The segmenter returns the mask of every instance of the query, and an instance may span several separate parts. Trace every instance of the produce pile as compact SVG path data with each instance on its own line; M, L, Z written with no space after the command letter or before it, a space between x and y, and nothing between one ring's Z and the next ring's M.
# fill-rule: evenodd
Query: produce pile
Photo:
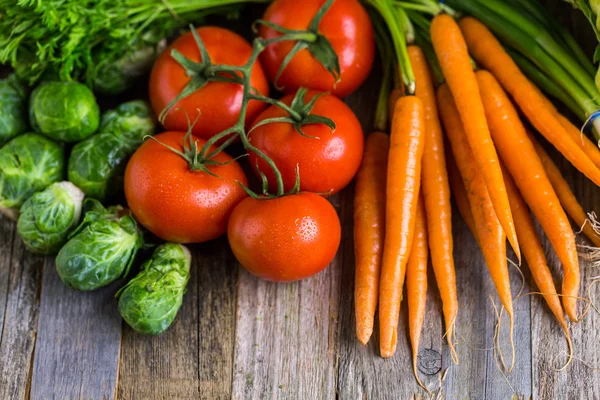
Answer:
M428 264L430 258L443 305L447 342L456 363L454 322L459 311L453 252L451 196L479 245L510 323L511 342L514 320L506 242L513 248L518 265L524 258L539 290L564 332L572 355L568 321L580 321L577 305L581 285L575 234L571 222L589 239L591 252L600 247L598 224L580 205L558 168L539 142L540 134L595 185L600 185L600 148L554 106L544 93L562 101L597 139L600 119L594 119L600 97L594 81L595 68L573 38L533 0L404 0L306 0L274 0L253 27L257 36L250 43L233 31L215 26L190 27L163 50L165 39L186 23L210 13L232 13L231 1L134 1L90 1L90 10L75 1L62 1L52 13L49 1L0 1L0 27L0 62L10 62L16 72L0 82L0 199L1 212L17 220L18 231L28 249L38 254L56 254L56 271L67 286L81 291L96 290L123 278L129 281L116 293L122 318L138 332L157 335L169 327L179 311L190 274L191 254L183 244L205 242L226 234L239 264L258 277L277 282L291 282L314 275L325 268L335 256L341 240L340 220L327 197L345 188L355 177L354 222L356 331L360 343L369 342L378 310L380 356L391 357L396 351L400 306L406 281L409 327L415 376L420 333L425 314ZM383 73L373 132L365 138L358 118L340 98L357 90L371 71L377 45L382 61ZM133 100L101 113L93 92L116 93L126 89L143 68L130 73L133 58L151 66L148 101ZM542 227L565 269L562 290L556 289L530 210ZM133 278L129 270L146 248L155 249ZM77 33L92 20L98 36ZM271 97L272 88L284 94L278 99ZM501 366L509 373L514 364L514 349L511 364ZM128 208L115 204L115 199L125 199ZM106 25L97 23L104 14Z

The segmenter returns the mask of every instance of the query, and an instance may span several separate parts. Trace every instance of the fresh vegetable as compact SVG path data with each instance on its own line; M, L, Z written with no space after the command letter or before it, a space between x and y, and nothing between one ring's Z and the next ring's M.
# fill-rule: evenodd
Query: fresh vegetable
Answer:
M99 125L99 107L91 90L84 85L76 82L67 82L49 81L41 84L32 92L29 107L29 116L31 125L37 132L42 133L55 140L69 142L77 142L90 136L96 131Z
M282 175L285 191L290 190L295 184L297 166L300 173L300 190L321 193L336 193L345 187L355 175L360 165L364 144L364 136L359 120L349 107L335 96L302 89L295 95L284 96L281 101L287 108L283 108L278 105L271 106L258 116L252 125L249 135L250 142L276 164ZM265 174L271 184L270 188L274 191L276 180L273 171L265 161L254 152L249 152L250 164Z
M183 299L190 276L191 255L188 249L183 245L171 243L165 243L156 248L151 258L142 265L140 273L126 284L117 294L119 301L118 305L119 311L125 321L136 331L144 334L157 335L169 328L181 307Z
M333 259L340 244L341 228L339 219L332 205L325 199L317 194L305 192L273 198L261 198L249 197L243 200L232 212L228 225L228 238L232 251L242 266L251 273L263 279L279 282L291 282L311 276L323 270Z
M357 0L306 0L301 2L294 0L276 0L267 8L259 27L259 36L267 40L275 38L283 33L293 33L297 35L297 40L270 44L261 56L261 60L271 81L286 93L295 92L302 87L323 91L328 91L339 97L345 96L356 90L365 80L369 74L374 59L375 47L373 26L367 13Z
M510 175L505 174L505 181L515 221L515 225L519 239L523 245L523 254L528 265L533 278L539 290L550 309L564 331L570 348L572 347L571 340L563 309L560 302L551 272L546 259L543 248L527 206Z
M389 146L389 137L383 132L374 132L367 137L363 161L356 177L354 205L354 249L356 264L354 296L356 317L356 330L358 339L362 344L366 344L372 335L379 291L379 282L385 232L385 210L386 180Z
M502 85L504 89L508 92L534 127L547 139L579 170L596 184L600 186L600 171L570 136L552 111L538 89L522 74L517 66L504 50L500 43L482 23L470 17L462 18L460 26L465 37L470 52L481 65L489 70Z
M453 156L451 152L449 152L446 157L447 161L449 182L451 187L452 195L455 201L457 208L469 230L476 239L477 235L468 197L463 181Z
M161 121L166 130L186 131L188 127L188 120L197 120L193 128L193 135L206 140L236 124L240 113L244 88L241 84L224 81L223 72L217 73L214 68L222 64L230 66L242 66L248 62L252 54L253 49L247 41L237 34L224 28L206 26L180 36L157 58L150 77L149 90L151 104L156 114L160 115L167 106L171 107L166 115L161 115ZM268 82L260 64L256 62L252 68L250 84L258 93L265 96L269 94ZM247 106L245 122L250 123L266 105L262 102L251 100ZM203 54L199 49L198 39L203 43ZM236 76L236 72L229 71L229 75ZM181 98L180 92L187 96Z
M161 49L163 41L191 22L200 23L205 15L219 13L235 16L240 8L233 6L247 1L241 0L132 0L113 1L91 0L82 3L78 0L51 2L4 0L0 6L0 13L3 17L0 21L0 63L9 63L30 85L34 85L45 72L56 72L60 80L80 80L96 90L114 94L124 91L140 76L146 72Z
M551 158L545 151L541 145L530 135L530 138L534 146L538 156L562 206L566 212L585 235L596 247L600 247L600 237L594 229L581 205L570 188L568 183L562 175L560 171Z
M398 321L407 261L413 240L419 191L421 180L421 161L423 152L425 123L423 105L420 99L414 96L402 96L396 102L391 127L390 146L386 187L386 219L385 238L380 283L379 306L380 336L380 350L382 357L391 357L395 352L397 343Z
M68 164L68 179L82 189L87 196L102 200L119 192L123 185L123 175L127 159L143 141L144 137L153 134L155 127L154 120L148 105L141 101L132 101L123 104L113 110L109 110L103 115L99 133L75 145L72 150Z
M56 258L56 266L58 274L63 282L68 286L81 291L90 291L106 286L127 274L134 259L136 253L143 243L143 237L134 218L130 215L129 211L119 206L111 207L106 209L97 201L93 199L85 199L84 204L85 215L82 222L70 236L69 240L61 249Z
M475 158L484 178L493 205L499 220L519 260L520 258L519 247L501 172L498 157L492 141L480 96L476 79L474 74L465 42L458 25L452 17L446 14L440 14L433 18L431 25L431 39L443 73L458 109L466 133Z
M0 145L11 139L21 133L27 130L28 125L27 116L27 92L25 87L13 73L8 78L0 80Z
M506 235L495 212L488 189L481 170L476 160L459 113L458 108L453 99L449 86L444 84L438 89L437 96L440 113L446 132L450 142L452 151L466 190L475 229L475 235L484 256L486 263L502 304L506 310L510 321L510 335L512 343L514 316L506 254ZM514 352L513 354L512 365L514 365Z
M576 305L580 282L580 275L575 238L567 217L564 211L540 160L519 118L517 111L500 85L489 72L481 70L477 72L477 80L494 142L507 168L527 203L547 234L548 238L562 263L564 271L562 298L565 310L572 321L578 321Z
M37 191L42 190L54 182L58 182L64 179L65 163L65 152L63 146L41 135L34 133L26 133L12 139L0 149L0 211L15 219L22 204Z
M52 184L42 191L36 193L26 201L21 208L21 213L18 220L17 230L25 245L31 252L41 254L55 254L66 242L69 234L79 223L84 195L82 191L70 182L65 181Z
M456 318L458 306L455 271L453 252L452 217L450 198L450 191L446 166L443 134L438 114L435 91L432 80L431 74L423 53L419 47L409 45L408 54L415 77L416 87L416 96L423 102L425 119L424 146L422 164L421 190L423 195L431 260L438 287L442 296L444 317L446 322L446 329L451 329L451 325Z
M424 202L420 196L417 208L414 238L411 248L406 271L406 278L408 309L408 316L409 334L411 343L413 372L416 379L420 386L425 388L418 375L417 364L421 332L425 315L427 291L427 271L429 250L428 245L426 212Z
M205 142L189 133L177 132L166 132L157 135L143 143L136 151L128 162L125 173L125 194L129 207L139 223L164 240L181 243L204 242L218 237L227 231L227 221L233 209L246 195L237 182L247 185L246 178L239 164L224 152L220 152L213 157L205 159L198 154ZM211 147L209 152L215 149Z

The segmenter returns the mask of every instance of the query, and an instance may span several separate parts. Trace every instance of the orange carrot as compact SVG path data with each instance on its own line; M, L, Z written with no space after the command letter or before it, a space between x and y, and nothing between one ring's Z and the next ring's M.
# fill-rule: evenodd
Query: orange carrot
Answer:
M388 110L390 118L392 118L396 101L401 97L403 93L401 89L397 88L395 88L390 91L388 103Z
M407 266L406 275L409 332L413 357L413 369L415 377L420 386L425 387L418 376L417 365L418 352L420 339L425 313L427 289L428 242L427 233L427 223L425 210L422 196L419 196L418 206L417 207L414 237Z
M473 235L476 236L476 232L472 213L471 212L469 201L463 182L451 152L447 156L448 173L450 185L452 191L452 195L456 203L458 209L465 223Z
M564 314L556 289L551 272L548 266L544 251L528 209L510 174L505 174L505 181L516 227L520 242L523 244L522 250L526 261L536 284L543 297L565 333L570 347L571 347L571 340Z
M471 53L475 57L478 63L490 71L498 80L515 101L534 127L564 155L574 166L596 184L600 186L600 167L596 166L585 152L575 141L572 134L563 126L539 91L521 72L513 60L505 51L500 43L482 23L471 17L464 17L459 24Z
M563 302L565 310L573 321L577 320L576 304L580 281L580 275L575 238L568 219L564 211L532 143L528 136L516 110L507 95L492 74L481 69L476 73L482 99L494 142L508 170L514 179L523 196L545 231L564 268L563 293Z
M427 215L427 228L429 235L429 245L434 273L441 294L449 346L455 356L452 339L452 324L456 318L458 307L455 271L453 252L452 223L452 217L448 179L444 149L444 140L438 114L434 87L430 71L425 56L418 46L408 46L408 54L415 78L416 86L416 96L423 102L425 118L425 143L423 152L421 189L423 194L425 210Z
M356 182L354 204L354 240L356 265L355 282L355 296L356 330L359 341L363 344L367 343L372 334L379 290L379 281L385 230L385 208L386 180L389 144L389 136L381 132L375 132L367 137L364 155L361 167L356 176Z
M438 105L455 160L466 190L474 223L476 235L489 271L501 301L509 316L511 331L511 339L514 324L512 300L506 255L506 236L494 210L488 190L476 160L463 126L457 109L448 86L442 85L438 90Z
M452 17L446 14L440 14L433 18L431 25L431 39L443 73L457 108L476 161L483 176L497 216L517 256L520 261L520 254L518 242L496 150L492 141L479 92L477 81L474 74L465 42L458 25Z
M530 134L530 138L541 161L548 177L563 207L567 213L575 223L596 247L600 247L600 236L594 230L592 226L587 219L586 214L558 168L540 144Z
M424 144L424 113L422 101L413 95L399 98L395 105L391 127L390 148L388 160L386 191L386 225L383 258L381 270L379 300L380 342L380 352L383 357L391 357L396 350L398 321L407 261L413 241L417 205L421 175L421 162Z

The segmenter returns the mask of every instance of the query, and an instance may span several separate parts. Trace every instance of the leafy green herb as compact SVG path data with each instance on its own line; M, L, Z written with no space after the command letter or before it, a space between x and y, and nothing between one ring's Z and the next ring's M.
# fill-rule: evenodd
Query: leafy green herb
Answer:
M36 131L56 140L68 142L77 142L90 136L98 129L100 116L99 107L91 90L84 85L76 82L69 82L49 81L41 84L32 92L29 107L29 113L31 125Z
M27 95L26 88L13 73L6 79L0 80L0 145L28 129L27 117Z
M24 202L36 192L42 190L54 182L58 182L64 179L65 163L65 152L63 146L37 133L26 133L14 138L0 149L0 211L15 219L19 209Z
M61 80L79 80L96 89L111 94L122 92L130 85L134 78L147 71L165 39L190 22L201 22L204 16L215 13L236 16L239 9L231 6L243 2L264 0L44 0L0 0L0 63L11 63L19 76L27 80L33 86L45 72L55 71Z
M71 230L75 228L80 218L84 193L70 182L64 181L51 185L43 191L36 193L23 204L17 226L18 232L27 248L32 252L40 254L53 254L59 251L60 247L64 245Z
M78 290L89 291L104 287L119 278L127 274L138 250L143 244L143 238L135 220L128 211L119 206L106 209L97 201L92 199L86 199L84 203L85 215L84 220L71 235L69 240L59 252L56 259L56 266L59 276L66 285Z
M114 110L109 110L103 115L99 133L75 145L70 156L68 166L68 179L82 189L87 196L102 200L114 194L123 187L122 180L125 164L129 157L142 142L145 137L154 133L155 127L155 120L149 107L144 101L133 101L122 104Z
M190 275L191 256L189 250L183 245L171 243L167 243L157 247L151 259L145 262L141 268L141 272L117 293L119 300L119 311L127 323L135 330L141 333L156 335L165 331L173 322L181 306L186 288Z

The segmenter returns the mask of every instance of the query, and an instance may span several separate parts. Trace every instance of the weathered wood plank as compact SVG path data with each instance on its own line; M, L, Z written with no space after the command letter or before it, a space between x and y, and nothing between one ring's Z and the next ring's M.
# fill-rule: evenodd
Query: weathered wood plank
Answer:
M233 399L330 399L335 397L338 317L340 269L344 258L339 252L333 262L322 272L303 281L286 284L279 284L260 280L240 268L232 393ZM334 207L337 201L333 198Z
M42 272L44 265L44 258L32 255L27 252L16 232L16 224L4 217L0 217L0 231L2 235L0 242L0 399L27 399L29 388L29 376L32 367L39 313L38 303Z
M128 327L124 328L123 336L118 398L125 399L150 398L165 399L226 399L230 397L233 354L233 340L235 320L235 284L237 273L237 264L226 243L224 238L211 243L193 247L192 274L180 313L171 328L161 335L154 337L139 335Z
M43 273L43 284L40 303L40 314L31 388L31 398L36 399L111 399L115 397L117 383L121 332L121 320L114 295L119 284L116 283L108 287L94 292L84 293L67 288L58 277L53 259L49 258Z

